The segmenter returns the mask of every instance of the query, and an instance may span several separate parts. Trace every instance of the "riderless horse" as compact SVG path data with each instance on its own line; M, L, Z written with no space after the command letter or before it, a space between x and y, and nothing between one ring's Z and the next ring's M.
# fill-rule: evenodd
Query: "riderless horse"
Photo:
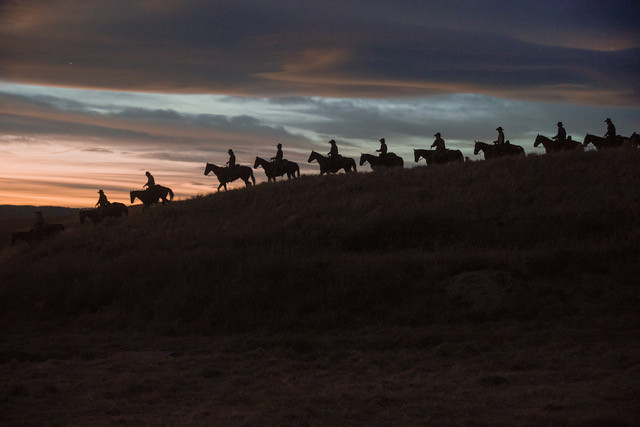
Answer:
M352 171L357 172L355 159L340 156L334 159L331 159L317 152L312 151L308 159L308 162L317 161L320 167L320 175L332 173L337 173L341 168L347 173Z
M512 144L508 141L504 143L498 152L498 145L492 144L488 144L481 141L475 141L474 154L475 155L482 151L486 160L490 159L507 156L525 156L524 148L518 145Z
M268 179L268 182L273 180L274 183L277 176L283 176L286 172L288 179L290 179L295 176L300 177L300 170L298 164L294 162L285 159L280 161L271 162L257 156L253 166L255 170L260 166L263 168Z
M425 159L427 165L436 164L443 164L453 162L461 162L465 160L460 150L454 150L446 149L444 156L435 156L436 150L422 149L414 149L414 161L417 162L419 161L421 157Z
M371 169L375 171L384 169L397 167L401 168L404 166L404 162L402 158L394 153L390 152L382 157L369 154L361 154L359 165L363 166L366 161L371 165Z
M562 141L555 141L545 136L538 134L536 138L534 143L534 147L538 147L541 143L545 149L546 153L561 151L583 151L584 149L583 145L579 141L575 141L571 139L566 139Z
M143 204L143 210L148 208L159 201L161 199L163 205L173 200L174 194L170 188L159 185L155 185L145 190L130 190L130 199L132 204L137 197ZM166 199L168 195L169 199Z
M91 219L94 225L101 222L105 217L110 217L119 218L128 215L128 209L123 203L115 202L114 203L110 203L106 206L92 209L83 210L79 212L80 223L83 224L87 218Z
M251 185L250 178L254 185L256 181L251 167L239 165L231 167L221 167L211 163L207 163L204 171L204 175L208 175L212 170L220 183L217 189L218 191L222 187L227 191L227 183L238 179L242 179L247 187Z

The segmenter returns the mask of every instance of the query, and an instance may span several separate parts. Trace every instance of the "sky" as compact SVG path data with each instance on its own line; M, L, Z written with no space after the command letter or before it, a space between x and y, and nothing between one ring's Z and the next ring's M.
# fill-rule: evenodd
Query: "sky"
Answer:
M179 199L217 191L217 178L203 175L205 162L224 165L232 148L239 163L252 166L256 157L271 158L280 142L286 158L299 164L303 174L318 174L318 164L306 162L311 150L328 153L330 139L336 139L341 154L358 159L361 153L375 153L383 136L390 150L403 157L407 168L425 164L413 162L413 149L429 148L440 131L449 149L460 149L471 161L483 158L473 155L474 140L495 141L499 125L512 143L522 145L527 154L543 154L543 149L532 147L536 134L554 136L560 120L573 138L582 141L587 133L602 135L607 131L604 119L610 116L622 136L640 132L640 1L523 0L515 1L482 0L326 0L321 2L245 0L17 0L0 2L0 203L92 207L102 188L110 200L129 204L129 190L141 188L146 181L145 171L151 171L157 183L171 187ZM255 169L257 181L267 181L262 169ZM229 188L244 186L240 180Z

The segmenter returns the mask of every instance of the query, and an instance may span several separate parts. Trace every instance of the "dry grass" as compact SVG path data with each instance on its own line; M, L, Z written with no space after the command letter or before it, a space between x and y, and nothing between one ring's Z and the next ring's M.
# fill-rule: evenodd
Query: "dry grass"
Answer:
M365 174L312 177L195 198L93 227L77 227L36 248L5 249L0 256L0 323L7 332L0 345L2 391L6 419L13 421L80 423L113 422L271 424L435 423L440 424L634 424L638 419L638 325L640 237L639 151L573 153ZM39 400L41 408L25 419L23 409ZM73 409L55 411L60 400Z

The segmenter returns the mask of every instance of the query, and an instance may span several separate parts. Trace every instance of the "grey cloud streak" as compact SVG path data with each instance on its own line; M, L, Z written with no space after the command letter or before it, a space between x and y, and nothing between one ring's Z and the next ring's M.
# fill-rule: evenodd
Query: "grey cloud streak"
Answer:
M139 107L119 107L112 105L107 109L103 106L51 96L30 96L0 93L0 100L6 107L0 107L0 126L6 135L19 135L23 139L41 137L45 140L55 136L76 140L83 145L85 151L108 152L100 145L108 142L109 152L116 148L145 152L147 156L184 161L201 161L204 156L212 153L223 154L231 147L248 152L254 150L257 142L264 141L265 146L272 147L277 142L286 142L289 146L301 148L312 144L307 138L290 132L281 125L264 123L261 119L248 115L190 114L176 111L170 108L158 109ZM6 142L17 143L22 139L11 138ZM158 154L158 148L166 150Z
M303 95L376 98L462 92L487 94L516 99L574 102L583 104L640 105L640 85L636 76L640 65L640 33L637 22L640 6L634 1L595 2L591 1L397 1L352 1L347 8L338 0L311 3L288 0L274 4L261 1L210 2L206 1L181 1L131 2L119 0L62 1L36 8L29 0L5 4L0 39L4 55L0 78L13 81L100 88L179 92L203 92L253 96L280 96Z

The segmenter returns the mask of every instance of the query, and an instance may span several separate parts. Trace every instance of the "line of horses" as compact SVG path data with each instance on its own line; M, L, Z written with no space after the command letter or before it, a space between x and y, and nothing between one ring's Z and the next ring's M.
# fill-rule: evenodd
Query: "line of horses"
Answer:
M170 188L160 185L156 185L144 190L130 190L130 201L133 205L135 199L139 199L143 204L143 210L148 208L157 203L162 202L163 205L169 203L173 200L174 194ZM84 224L87 218L91 220L94 225L101 223L106 217L119 218L128 216L128 208L123 203L115 202L111 202L107 206L90 209L84 209L79 212L80 223Z
M272 162L257 156L252 167L239 165L232 167L223 167L210 163L206 163L204 175L214 172L219 182L218 190L223 187L227 191L227 183L240 179L248 186L257 183L252 169L263 168L269 182L275 182L277 177L285 177L289 179L300 176L300 168L297 163L287 160ZM591 143L598 150L625 146L640 147L640 136L635 131L629 138L618 136L613 140L589 134L585 136L584 143L569 138L563 141L557 141L539 134L537 135L533 145L537 147L542 144L546 153L565 151L582 151ZM357 172L356 161L352 158L341 156L330 158L312 150L307 163L317 162L320 169L320 175L336 173L342 170L346 173ZM145 190L130 190L131 204L138 198L143 204L143 210L157 203L168 204L174 199L174 193L170 188L160 185L155 185ZM474 141L474 156L482 152L486 160L507 156L525 157L524 148L506 141L501 147L480 141ZM80 223L84 224L88 217L95 225L101 223L107 217L120 218L128 215L128 209L124 204L116 202L100 208L80 210L79 215ZM466 161L461 151L448 149L441 153L431 149L414 149L414 160L417 164L423 158L427 165L452 163ZM372 170L376 171L393 168L404 168L404 159L392 152L382 156L362 153L359 160L360 167L368 162ZM65 228L62 224L46 224L44 228L37 232L33 230L12 232L12 245L21 240L31 244L59 233Z
M598 150L608 148L628 145L640 147L640 135L634 132L629 138L619 136L612 142L602 137L587 134L583 143L569 138L563 141L555 141L542 135L538 134L533 145L537 147L542 144L547 153L562 151L584 150L589 144L593 144ZM227 189L227 184L241 178L247 187L256 183L252 167L239 165L230 168L216 165L211 163L206 163L204 173L205 177L212 171L219 181L218 191L222 188ZM356 159L342 156L331 158L312 150L307 163L317 162L320 169L320 175L336 173L342 170L346 173L357 172ZM277 177L282 177L286 175L288 179L300 176L300 169L297 163L287 160L272 162L256 156L253 169L262 167L269 182L275 182ZM474 141L474 155L483 154L486 160L502 157L525 157L525 151L523 147L507 141L499 147L495 144L491 144L480 141ZM465 158L460 150L447 149L441 153L431 149L414 149L414 160L417 164L423 158L427 165L457 162L463 162ZM404 168L403 158L391 152L383 156L379 156L371 154L360 154L359 166L369 163L371 169L375 171L392 168Z
M82 225L89 219L96 225L100 223L107 217L116 218L127 217L129 212L125 204L117 202L111 202L107 206L90 209L84 209L79 211L79 220ZM156 185L145 190L130 190L130 198L132 205L137 197L143 204L143 210L161 201L163 205L169 203L173 200L174 194L170 188L160 185ZM18 241L22 241L32 245L55 235L64 230L64 225L55 223L46 223L39 230L17 231L11 233L11 246L15 245Z

